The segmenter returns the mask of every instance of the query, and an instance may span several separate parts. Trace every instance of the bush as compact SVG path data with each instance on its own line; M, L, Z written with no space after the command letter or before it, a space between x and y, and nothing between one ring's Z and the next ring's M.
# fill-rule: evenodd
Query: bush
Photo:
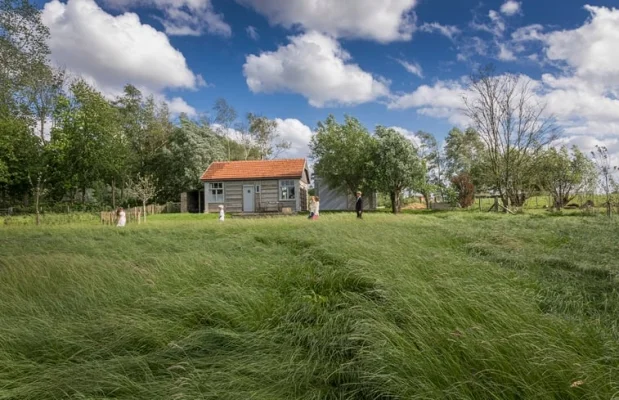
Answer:
M474 199L475 187L472 181L470 175L467 173L462 173L450 179L452 184L457 193L458 204L463 208L467 208L474 204Z

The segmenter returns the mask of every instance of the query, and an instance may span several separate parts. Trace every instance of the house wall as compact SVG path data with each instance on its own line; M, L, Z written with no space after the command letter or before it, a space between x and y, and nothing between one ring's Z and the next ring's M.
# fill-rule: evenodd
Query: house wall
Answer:
M316 191L316 195L320 198L320 210L329 211L351 211L355 210L356 198L349 191L341 189L335 189L331 188L323 181L318 177L314 177L314 186ZM362 196L364 200L364 210L376 210L378 198L376 193L370 193L370 194Z
M282 207L290 207L294 213L302 209L300 202L300 188L308 186L299 180L295 181L296 191L297 195L295 200L283 201L279 201L279 180L251 180L249 181L224 181L224 201L221 203L208 203L209 189L208 181L204 185L205 190L204 193L207 204L206 208L206 212L219 212L218 205L223 204L226 212L235 213L243 213L243 186L247 185L260 186L260 192L255 194L255 212L276 212Z

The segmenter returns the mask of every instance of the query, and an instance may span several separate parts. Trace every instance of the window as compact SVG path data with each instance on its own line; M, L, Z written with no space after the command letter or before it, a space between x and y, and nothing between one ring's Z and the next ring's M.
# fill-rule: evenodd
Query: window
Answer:
M256 185L255 188L255 193L260 193L260 189L261 189L260 185Z
M280 181L280 200L294 200L296 199L295 194L295 181L293 180L284 180Z
M223 184L224 183L221 182L217 183L210 183L209 186L209 203L223 202L224 200L224 189Z

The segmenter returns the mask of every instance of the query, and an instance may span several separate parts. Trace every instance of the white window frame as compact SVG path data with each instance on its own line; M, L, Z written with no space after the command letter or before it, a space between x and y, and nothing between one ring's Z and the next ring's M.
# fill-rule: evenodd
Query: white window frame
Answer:
M279 180L279 195L280 201L292 201L296 200L297 195L296 190L296 184L294 180ZM290 197L290 189L292 189L292 197Z
M223 182L211 182L208 186L208 203L223 203L225 198L225 188Z
M261 189L261 185L257 184L256 186L255 184L255 193L258 194L259 194Z

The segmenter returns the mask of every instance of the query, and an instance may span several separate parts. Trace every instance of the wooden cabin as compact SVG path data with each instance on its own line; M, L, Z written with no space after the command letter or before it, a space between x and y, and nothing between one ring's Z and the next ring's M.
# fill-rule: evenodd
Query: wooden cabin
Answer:
M232 213L280 213L290 212L294 213L308 210L308 191L310 180L308 165L306 159L280 159L276 160L263 160L220 162L213 162L202 175L201 180L204 184L204 212L217 212L219 205L224 205L225 211Z

